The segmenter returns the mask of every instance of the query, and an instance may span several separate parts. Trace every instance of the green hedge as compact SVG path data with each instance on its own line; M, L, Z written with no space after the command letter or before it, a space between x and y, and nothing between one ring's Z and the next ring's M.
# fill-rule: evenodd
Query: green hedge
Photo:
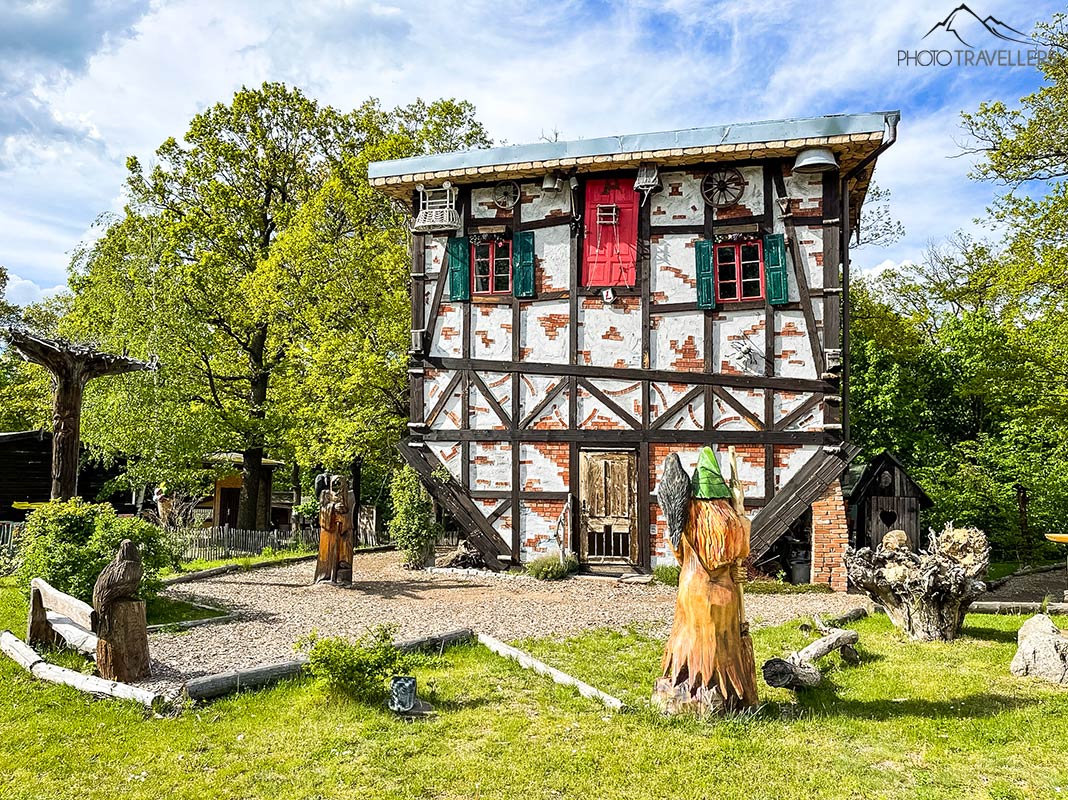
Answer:
M138 547L145 568L140 595L145 598L154 596L160 587L159 571L171 564L172 556L169 546L161 529L141 519L119 516L109 503L94 504L75 499L68 501L53 501L33 511L27 518L21 540L22 563L17 572L20 583L27 587L32 578L40 577L57 589L90 603L97 576L112 559L124 539L131 539Z

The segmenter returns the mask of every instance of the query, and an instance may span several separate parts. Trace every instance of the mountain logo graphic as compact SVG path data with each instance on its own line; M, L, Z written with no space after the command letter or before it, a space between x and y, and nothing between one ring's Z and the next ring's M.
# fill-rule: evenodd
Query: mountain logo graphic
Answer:
M966 40L965 36L971 39L982 35L980 28L1000 40L1034 45L1034 41L1024 33L990 15L982 18L966 5L962 3L947 15L945 19L937 23L924 35L924 39L939 30L950 33L967 47L974 47L972 43Z

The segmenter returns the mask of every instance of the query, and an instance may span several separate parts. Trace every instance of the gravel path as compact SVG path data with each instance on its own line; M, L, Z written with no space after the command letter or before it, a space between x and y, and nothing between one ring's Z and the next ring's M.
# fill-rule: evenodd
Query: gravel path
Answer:
M1068 581L1063 564L1055 570L1014 577L992 592L979 598L980 600L1021 601L1041 602L1047 596L1054 602L1062 602L1068 589Z
M676 589L662 585L620 584L611 580L577 578L550 583L523 576L466 576L413 572L402 569L396 552L356 554L352 588L309 585L314 571L314 561L236 573L173 587L165 596L217 605L240 613L238 621L192 628L181 634L155 633L149 643L160 688L200 675L292 658L294 642L314 629L320 634L356 637L375 624L395 624L399 636L407 638L464 627L482 631L507 641L526 637L565 636L593 628L638 625L653 635L666 638L672 619ZM836 614L867 603L866 598L839 594L753 595L746 597L747 614L754 627L776 624L815 613Z

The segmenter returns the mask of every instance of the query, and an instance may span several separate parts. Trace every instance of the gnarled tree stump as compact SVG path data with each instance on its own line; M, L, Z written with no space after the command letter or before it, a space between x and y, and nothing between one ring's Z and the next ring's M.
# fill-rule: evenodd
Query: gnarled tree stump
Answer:
M989 544L984 533L974 528L954 528L948 525L941 534L931 533L928 551L917 553L886 540L874 552L869 548L847 551L845 559L849 580L884 608L891 621L917 641L953 640L960 632L968 607L987 588L983 580L989 563Z

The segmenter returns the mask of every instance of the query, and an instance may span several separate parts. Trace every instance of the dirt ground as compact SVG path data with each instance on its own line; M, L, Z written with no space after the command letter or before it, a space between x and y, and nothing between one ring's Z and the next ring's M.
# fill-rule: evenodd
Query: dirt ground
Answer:
M1014 577L997 589L981 597L980 600L1011 601L1024 601L1041 602L1047 595L1052 602L1063 602L1068 585L1068 576L1063 565L1052 571Z
M314 630L321 634L355 637L377 624L395 625L399 637L412 637L468 627L508 641L527 637L564 636L592 628L636 626L654 636L666 637L674 614L675 588L661 585L620 584L612 580L577 578L547 583L524 576L472 576L404 571L395 552L356 554L351 589L312 584L314 561L230 574L168 589L166 596L214 605L238 612L239 620L207 625L176 633L154 633L150 642L156 680L173 685L196 676L293 658L295 641ZM746 598L747 615L754 626L770 625L817 613L834 615L868 603L866 598L841 594L753 595Z

